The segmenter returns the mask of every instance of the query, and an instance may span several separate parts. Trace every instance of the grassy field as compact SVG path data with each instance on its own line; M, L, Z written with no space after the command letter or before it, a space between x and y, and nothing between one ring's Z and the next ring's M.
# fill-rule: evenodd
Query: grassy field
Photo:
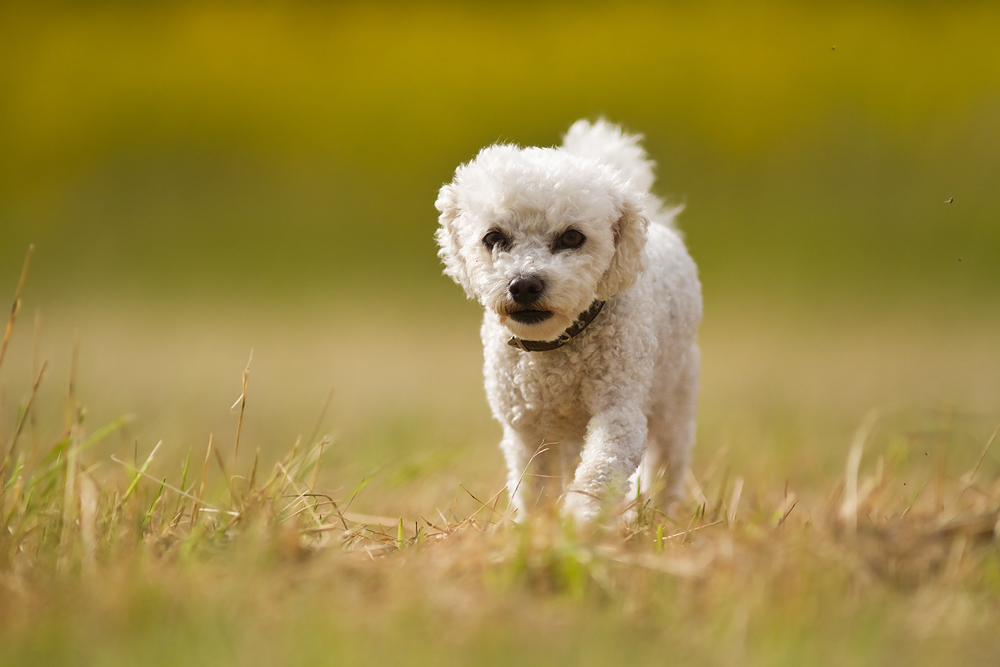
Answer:
M510 522L497 437L481 395L475 308L457 308L441 320L388 303L364 305L362 323L347 330L306 310L263 318L247 312L212 317L89 308L35 319L24 306L4 362L2 531L0 545L0 664L358 664L375 660L403 664L708 664L991 664L1000 654L1000 557L995 536L1000 507L1000 464L993 450L1000 394L997 322L974 314L937 324L866 314L816 314L812 327L802 326L802 312L708 316L702 336L705 363L698 446L683 510L673 519L641 511L638 524L580 536L549 515L519 526ZM68 330L64 319L84 324L73 342L44 333ZM146 417L134 420L106 410L109 404ZM337 322L360 306L344 303Z
M877 665L996 664L1000 659L1000 454L1000 196L1000 45L996 2L909 2L613 3L318 3L307 0L44 1L0 3L0 300L14 297L27 245L37 248L0 369L0 665L572 664ZM576 119L603 115L641 133L658 167L657 193L687 206L679 220L704 286L703 369L696 450L683 508L674 519L643 512L637 525L575 535L550 515L520 526L510 523L499 438L482 390L479 309L442 275L433 242L435 192L480 147L499 140L551 146Z

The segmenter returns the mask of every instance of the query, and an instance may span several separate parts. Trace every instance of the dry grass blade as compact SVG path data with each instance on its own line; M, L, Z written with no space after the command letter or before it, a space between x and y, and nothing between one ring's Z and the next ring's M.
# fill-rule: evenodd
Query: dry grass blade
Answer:
M495 512L502 520L504 516L495 510L492 505L504 491L506 487L503 488L490 499L489 503L485 503L478 498L466 487L460 483L459 487L467 493L480 507L472 514L470 518L474 518L483 509L488 509L491 511L490 520Z
M60 562L65 566L71 539L71 530L75 523L78 498L76 491L76 482L78 475L78 449L76 441L78 431L74 429L71 438L72 443L67 452L65 468L66 472L64 488L63 513L60 542Z
M86 571L93 572L95 564L95 558L98 548L98 528L97 521L100 490L89 474L81 473L79 477L80 495L80 528L83 551L83 566Z
M6 385L0 383L0 447L2 447L2 435L5 431L6 424L5 420L7 404ZM0 459L0 480L3 477L2 472L5 468L7 459L5 455L4 458Z
M23 431L25 424L33 410L39 387L47 367L47 361L42 366L33 384L31 393L24 412L19 421L4 460L3 465L0 465L0 474L6 465L6 461L13 458L18 441Z
M789 516L798 504L798 500L796 499L791 502L791 503L787 510L783 513L780 519L777 524L778 527L782 526L785 522Z
M5 330L2 342L0 345L0 368L2 368L3 363L11 336L21 307L21 299L24 287L26 282L34 249L33 243L29 247L25 258L17 287L15 292L10 314Z
M734 484L734 487L729 506L727 516L727 520L730 525L734 524L736 519L738 507L743 489L744 481L742 477L737 477Z
M260 450L258 446L255 454L250 476L248 480L248 494L252 494L255 490L258 466L260 457Z
M196 524L203 501L205 489L212 449L212 436L210 433L209 441L206 452L203 468L203 472L198 494L192 507L191 520L192 525Z
M721 481L713 513L713 521L718 519L720 514L724 508L724 503L725 493L727 489L730 472L728 465L724 470Z
M724 520L720 519L710 523L701 525L668 535L663 536L664 540L690 535L692 533L705 529L719 525L724 524Z
M294 479L289 473L287 469L280 463L276 463L278 468L287 482L288 487L292 489L295 493L295 499L284 508L281 513L286 512L301 501L306 509L316 524L322 523L320 519L313 508L309 503L308 498L312 495L310 491L306 490L302 491L298 489Z
M227 488L229 492L231 501L235 503L237 499L236 489L234 483L235 476L231 476L229 473L221 451L219 448L214 448L212 451L223 478L225 480Z
M699 505L708 506L709 502L705 495L702 487L697 480L692 470L688 468L685 475L685 480L689 488L695 497Z
M307 442L310 445L314 443L324 420L328 409L332 401L334 394L334 388L329 392L315 424L314 428Z
M982 463L990 449L1000 430L1000 424L998 424L980 454L972 470L968 473L968 477L967 481L963 487L956 500L956 505L960 502L966 491L973 487L973 483Z
M191 457L193 449L189 447L186 457L182 466L180 489L186 492L193 487L188 487L187 483ZM178 521L183 514L186 507L186 497L179 496L174 512L175 516L175 522Z
M113 455L109 458L129 470L136 476L129 488L126 494L126 498L130 495L138 481L139 477L144 477L153 481L183 497L194 501L217 512L224 511L218 507L208 503L196 496L147 473L146 470L156 450L154 450L141 468L138 469L130 464L119 459Z
M840 510L840 517L851 533L856 532L860 502L858 478L861 459L865 443L869 436L877 418L875 411L869 413L854 435L846 464L844 488L844 498Z
M79 331L75 331L71 362L71 367L67 393L65 420L65 433L68 435L71 431L75 422L78 421L78 408L76 400L76 383L79 361L79 356L80 336Z
M252 361L253 354L253 350L251 350L247 365L242 375L242 388L241 395L234 406L238 404L240 408L234 448L234 468L238 463L239 448L246 404L246 395L250 365Z
M328 440L324 439L317 444L317 453L313 468L312 474L308 486L310 493L314 492L322 465L322 460L323 452Z
M155 455L160 447L163 443L162 439L154 447L143 464L139 468L135 468L118 460L112 456L113 460L132 469L135 475L132 481L120 501L122 504L132 495L137 487L140 480L145 474Z
M519 490L523 480L535 458L548 451L548 443L542 443L532 455L519 476L518 481L514 488L509 495L508 504L504 514L505 516L510 514L513 500L516 496Z
M32 377L37 377L41 366L40 359L41 312L36 309L35 314L32 341L32 352L31 373ZM33 411L31 416L32 448L37 451L39 445L39 432L37 418L37 412ZM2 428L0 428L0 433L2 433Z

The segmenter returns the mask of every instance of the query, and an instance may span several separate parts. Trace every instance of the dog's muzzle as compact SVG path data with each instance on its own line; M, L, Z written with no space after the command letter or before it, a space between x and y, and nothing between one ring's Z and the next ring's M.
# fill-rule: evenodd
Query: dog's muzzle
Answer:
M521 324L529 325L533 324L537 324L546 320L553 316L552 311L534 310L526 310L513 311L509 313L509 317Z
M594 301L587 311L580 314L574 323L553 341L529 341L513 336L508 340L508 344L521 350L528 352L553 350L561 347L584 331L589 324L596 318L605 305L605 301ZM540 311L527 311L531 313Z

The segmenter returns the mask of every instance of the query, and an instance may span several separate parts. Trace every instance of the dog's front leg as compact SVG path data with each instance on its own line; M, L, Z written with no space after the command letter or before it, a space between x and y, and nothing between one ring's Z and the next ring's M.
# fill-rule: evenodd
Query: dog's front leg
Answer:
M508 468L507 487L512 506L518 511L514 520L524 520L535 505L544 491L544 480L533 469L533 459L545 452L541 438L529 433L522 433L511 426L504 424L504 437L500 443Z
M590 523L597 517L603 507L619 500L626 490L628 478L636 471L644 453L647 441L647 421L642 411L633 404L613 406L600 411L593 416L588 424L588 431L580 462L572 484L565 497L564 512L580 524Z

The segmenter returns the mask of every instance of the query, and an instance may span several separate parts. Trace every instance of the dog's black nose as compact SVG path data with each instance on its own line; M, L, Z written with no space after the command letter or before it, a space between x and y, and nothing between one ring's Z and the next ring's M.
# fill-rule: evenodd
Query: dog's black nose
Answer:
M544 290L545 286L544 282L536 276L521 276L511 281L508 286L508 291L515 302L522 305L528 305L538 300Z

